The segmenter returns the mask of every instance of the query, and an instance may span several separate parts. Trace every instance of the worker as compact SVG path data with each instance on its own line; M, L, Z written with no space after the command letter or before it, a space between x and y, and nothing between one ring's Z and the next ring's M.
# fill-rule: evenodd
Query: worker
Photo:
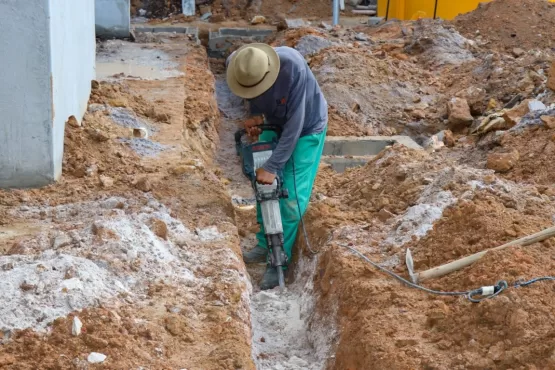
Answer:
M289 47L278 47L274 48L266 44L256 43L245 45L232 54L227 61L227 82L230 89L234 94L247 100L250 106L250 117L243 123L248 135L255 139L258 135L262 141L270 140L275 133L266 131L262 133L258 126L265 122L281 126L283 131L274 152L264 165L256 171L256 178L259 183L272 184L278 172L283 172L283 186L288 190L289 198L280 200L284 238L284 249L290 261L300 219L307 209L322 154L327 128L328 115L327 110L327 103L313 74L303 56L297 51ZM261 227L257 235L257 246L242 255L246 264L268 262L268 248L263 228L260 207L257 206L257 220ZM279 285L277 271L268 265L260 286L262 290L274 288Z

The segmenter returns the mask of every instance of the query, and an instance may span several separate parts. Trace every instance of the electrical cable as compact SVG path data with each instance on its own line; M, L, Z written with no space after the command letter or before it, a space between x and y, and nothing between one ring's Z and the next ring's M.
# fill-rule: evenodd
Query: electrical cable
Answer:
M431 294L443 296L463 296L473 303L479 303L487 299L494 298L510 287L505 280L500 280L493 286L486 286L472 290L462 291L439 291L427 288L412 282L391 271L384 268L371 260L363 254L354 248L343 244L337 244L347 249L380 271L390 276L411 288L417 289L425 292ZM306 229L297 193L296 172L294 158L292 157L293 182L297 206L300 218L303 233L306 245L310 252L315 256L320 251L314 251L311 246ZM555 281L555 277L545 276L532 279L528 281L514 283L514 287L525 287L540 281ZM474 298L480 296L483 298Z
M300 218L302 229L307 247L312 254L315 255L319 253L318 251L314 251L311 246L306 229L304 221L303 213L302 213L298 197L296 178L296 174L295 163L293 156L291 157L293 176L293 181L296 200L296 202Z
M544 281L555 281L555 277L547 276L543 276L545 277L540 277L532 279L528 281L522 282L516 282L514 286L515 287L524 287L528 286L537 282Z
M370 264L374 267L408 286L431 294L445 296L465 296L471 303L479 303L487 299L494 298L509 288L508 283L504 280L499 281L493 286L487 286L467 291L452 292L438 291L424 287L409 281L391 271L384 268L371 260L363 254L354 248L343 244L338 244L338 245L347 249ZM544 276L525 281L516 282L512 287L525 287L538 282L545 281L555 281L555 277L549 276ZM474 298L478 296L482 296L482 298Z
M370 264L377 269L387 274L395 279L412 288L424 291L430 294L445 296L465 296L470 302L477 303L485 299L493 298L509 287L508 286L507 282L503 281L498 282L494 287L484 287L473 290L465 291L459 291L449 292L433 290L413 283L407 280L391 271L386 269L374 262L357 250L347 245L337 244L349 250ZM473 297L481 295L485 297L478 299Z

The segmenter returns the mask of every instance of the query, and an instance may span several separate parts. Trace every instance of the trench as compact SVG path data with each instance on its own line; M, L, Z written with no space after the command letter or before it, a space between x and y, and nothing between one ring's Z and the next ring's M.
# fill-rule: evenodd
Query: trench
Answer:
M304 369L315 370L324 369L330 354L332 330L321 324L315 309L316 300L312 282L318 257L300 256L287 277L287 289L281 293L278 288L268 291L260 291L259 284L265 269L265 264L257 265L246 265L250 278L249 294L252 331L252 357L258 369L278 370L287 369L296 370ZM216 159L223 176L229 180L227 188L236 211L236 224L239 231L242 252L254 247L256 243L255 233L258 229L254 194L250 184L241 171L241 163L235 152L234 134L246 116L246 108L242 100L230 93L221 70L217 70L212 66L216 79L216 96L221 115L219 129L220 145Z

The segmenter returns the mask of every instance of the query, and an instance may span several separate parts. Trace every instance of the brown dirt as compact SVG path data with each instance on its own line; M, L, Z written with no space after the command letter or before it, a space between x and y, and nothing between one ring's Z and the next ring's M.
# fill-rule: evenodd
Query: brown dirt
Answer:
M502 176L514 181L532 183L539 185L538 188L541 192L553 196L551 188L555 181L555 174L552 168L552 159L555 154L555 130L538 127L527 130L521 134L506 134L501 141L501 147L506 149L510 148L519 152L520 158L514 168Z
M407 121L411 120L411 110L416 108L421 101L434 101L435 89L429 85L433 77L427 72L415 67L410 61L404 61L380 51L375 54L361 47L330 47L311 58L310 65L325 95L330 107L329 135L391 135L403 130ZM430 110L431 121L437 115Z
M328 19L332 17L332 6L330 2L326 0L203 0L197 2L198 6L202 2L202 3L209 6L213 15L210 20L211 23L220 23L226 21L239 21L241 20L250 22L254 16L261 15L266 18L266 24L272 24L284 18L302 18L311 20ZM142 6L137 0L132 5L132 15L135 15L138 9L142 8L150 12L149 17L156 18L150 21L154 23L159 23L162 18L169 18L170 21L192 21L195 17L185 17L181 14L181 0L143 0ZM346 5L346 10L340 13L342 17L346 17L353 16L350 5ZM197 8L197 16L203 15L198 13L198 7Z
M442 369L525 368L532 365L542 369L554 366L551 353L554 344L551 327L552 283L541 283L519 289L512 288L497 298L478 304L473 304L461 298L438 297L404 287L339 246L349 245L363 252L374 261L383 263L402 275L407 276L403 261L406 246L412 250L417 270L424 270L541 230L552 225L552 216L555 211L553 198L539 194L540 187L505 183L502 178L491 173L459 165L460 159L449 151L434 153L415 152L398 146L383 152L364 167L337 174L328 169L321 170L315 190L321 200L312 204L307 219L312 235L332 235L331 247L325 248L320 258L315 284L321 296L318 307L321 313L334 315L333 307L337 307L338 325L341 329L334 363L329 366L336 369L360 369L371 363L375 369L410 369L417 368ZM472 289L504 279L513 285L517 280L552 274L555 257L555 243L550 240L543 243L488 255L474 265L440 279L424 282L426 286L440 290ZM425 237L412 239L401 248L383 242L401 224L397 219L429 192L450 191L456 198L465 198L447 209ZM529 130L511 139L525 145L536 132ZM470 182L480 183L486 188L473 190ZM465 149L455 149L468 153L478 150L471 145ZM540 342L546 346L535 347Z
M474 39L479 35L486 41L490 42L489 46L501 50L509 50L515 48L520 48L527 50L534 48L551 48L555 43L555 5L545 0L497 0L482 4L477 10L458 16L454 21L455 26L464 36Z
M138 10L142 8L147 11L150 17L157 17L161 18L166 17L172 14L176 15L177 14L182 13L182 4L181 0L143 0L141 1L135 1L132 5L131 12L132 16L136 15Z
M91 97L91 103L126 107L159 128L153 139L167 145L177 144L181 150L153 158L140 158L125 145L118 141L118 137L129 137L130 133L116 125L101 111L86 113L82 128L66 125L63 177L58 183L41 189L0 191L0 219L3 225L18 225L26 221L9 214L10 209L22 205L59 205L117 195L138 199L147 188L136 185L147 181L153 197L172 209L172 215L192 229L215 225L232 225L234 216L229 197L212 164L216 140L219 115L214 98L214 78L208 68L208 61L204 48L189 44L172 47L187 77L160 81L126 81L114 84L102 83L96 86ZM86 309L78 314L84 326L84 333L77 338L71 335L72 317L57 319L48 335L25 330L11 333L13 340L7 341L0 349L0 367L10 369L73 369L90 368L85 359L92 350L109 356L102 368L127 369L145 366L158 369L253 369L248 334L248 323L239 315L244 309L241 294L245 287L232 284L220 273L221 269L244 270L244 266L236 261L218 261L217 257L194 273L208 282L196 298L186 295L174 286L156 280L150 281L146 298L141 303L104 304L99 308ZM241 254L236 228L225 231L231 237L222 242L202 245L206 253L215 253L223 247L228 248L236 255ZM22 247L21 241L30 240L34 235L1 239L1 249L20 254L33 252ZM186 175L175 175L174 166L196 164L203 163ZM227 302L225 306L215 306L210 303L216 300ZM64 230L65 225L52 219L57 229ZM157 234L163 237L164 231L157 227ZM98 238L99 248L106 242Z

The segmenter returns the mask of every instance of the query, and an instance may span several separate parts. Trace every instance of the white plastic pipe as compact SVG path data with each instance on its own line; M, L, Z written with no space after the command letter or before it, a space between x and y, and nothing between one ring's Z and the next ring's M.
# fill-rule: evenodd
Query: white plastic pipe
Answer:
M338 25L339 21L339 0L333 0L333 26L334 26Z

